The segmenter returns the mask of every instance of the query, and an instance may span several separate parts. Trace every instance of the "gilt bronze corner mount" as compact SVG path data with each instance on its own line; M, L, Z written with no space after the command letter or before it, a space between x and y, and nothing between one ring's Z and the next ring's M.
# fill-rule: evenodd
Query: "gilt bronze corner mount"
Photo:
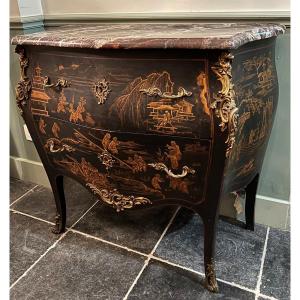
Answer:
M211 67L212 71L217 75L218 82L219 80L221 84L221 89L218 93L214 100L211 104L211 108L215 110L216 116L221 119L220 127L222 132L228 129L228 136L226 140L227 147L226 152L226 157L229 157L230 152L235 142L235 135L237 128L238 108L236 107L235 98L234 86L232 82L232 61L234 57L231 53L223 52L219 57L217 64Z
M20 74L20 79L16 87L16 102L19 109L21 116L23 113L23 108L27 103L28 99L29 101L32 86L30 81L27 75L27 69L29 64L29 60L26 55L26 52L23 46L17 45L15 49L15 53L19 54Z

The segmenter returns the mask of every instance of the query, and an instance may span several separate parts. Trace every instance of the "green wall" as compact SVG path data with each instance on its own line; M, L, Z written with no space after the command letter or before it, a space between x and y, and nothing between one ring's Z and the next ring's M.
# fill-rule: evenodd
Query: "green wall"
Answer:
M39 158L35 148L32 142L26 140L24 135L23 124L24 124L23 120L20 116L15 100L15 86L18 81L20 76L19 71L19 64L18 55L14 53L15 46L10 45L10 50L10 111L10 154L15 157L19 157L30 160L35 161L39 161ZM17 29L10 31L11 37L18 34L22 34L23 30Z
M258 194L265 196L279 199L289 201L290 189L290 33L289 30L283 35L278 37L276 48L276 62L279 85L279 100L275 120L267 150L264 161L258 190Z

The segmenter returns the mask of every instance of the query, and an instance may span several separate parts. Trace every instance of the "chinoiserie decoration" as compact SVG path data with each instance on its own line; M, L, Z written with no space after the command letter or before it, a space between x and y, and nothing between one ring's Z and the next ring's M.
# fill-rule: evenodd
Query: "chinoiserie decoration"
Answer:
M49 77L47 76L45 76L44 79L44 87L47 88L55 87L56 89L56 87L61 88L65 88L70 86L71 85L70 82L63 78L58 78L56 82L51 84L50 81Z

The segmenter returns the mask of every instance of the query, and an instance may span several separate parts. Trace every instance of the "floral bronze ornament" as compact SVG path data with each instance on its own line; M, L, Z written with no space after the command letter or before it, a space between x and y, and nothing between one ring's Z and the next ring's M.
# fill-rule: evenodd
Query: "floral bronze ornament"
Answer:
M95 95L98 99L98 104L104 104L107 99L109 94L111 91L109 88L109 83L105 80L107 79L102 79L101 81L97 81L93 86L92 89Z
M189 96L188 97L192 95L192 92L190 92L186 90L182 87L179 87L178 90L177 94L172 94L168 92L162 92L159 88L153 87L146 89L140 89L140 92L145 94L148 96L158 96L162 98L173 99L181 98L185 96Z
M92 190L94 194L98 195L103 201L115 208L117 212L123 211L124 209L128 209L138 205L149 204L153 203L147 198L143 197L138 197L130 195L131 196L126 196L120 193L115 189L111 190L105 189L99 189L94 185L90 183L87 183L86 186L87 186Z
M232 68L231 64L234 57L229 53L225 52L220 55L218 64L211 67L212 71L216 74L219 81L221 82L222 88L218 93L214 100L216 100L211 104L211 108L215 109L216 116L221 119L220 127L222 132L228 129L228 136L226 140L227 147L226 152L226 157L228 157L233 146L235 142L235 135L237 128L238 109L235 102L235 93L233 87L231 70Z
M20 75L20 80L17 85L16 88L16 102L19 109L21 116L23 113L23 108L26 104L30 97L31 88L32 88L31 82L28 77L27 74L28 63L29 61L26 55L24 47L17 45L15 49L15 52L20 55L19 56L20 68L21 68Z
M113 166L113 164L115 161L112 157L110 153L106 150L105 150L100 154L98 154L98 157L100 161L101 161L104 166L105 164L106 170L108 170Z

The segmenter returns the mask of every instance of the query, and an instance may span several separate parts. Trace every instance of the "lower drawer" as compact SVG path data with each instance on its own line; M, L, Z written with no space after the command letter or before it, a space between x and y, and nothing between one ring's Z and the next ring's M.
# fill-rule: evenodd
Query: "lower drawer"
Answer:
M206 187L206 181L210 157L210 140L204 140L167 136L112 132L88 128L48 117L38 117L35 119L38 129L40 138L46 152L50 164L67 175L70 174L88 187L103 200L112 205L118 210L138 205L152 204L156 201L164 201L174 199L194 203L203 201Z

